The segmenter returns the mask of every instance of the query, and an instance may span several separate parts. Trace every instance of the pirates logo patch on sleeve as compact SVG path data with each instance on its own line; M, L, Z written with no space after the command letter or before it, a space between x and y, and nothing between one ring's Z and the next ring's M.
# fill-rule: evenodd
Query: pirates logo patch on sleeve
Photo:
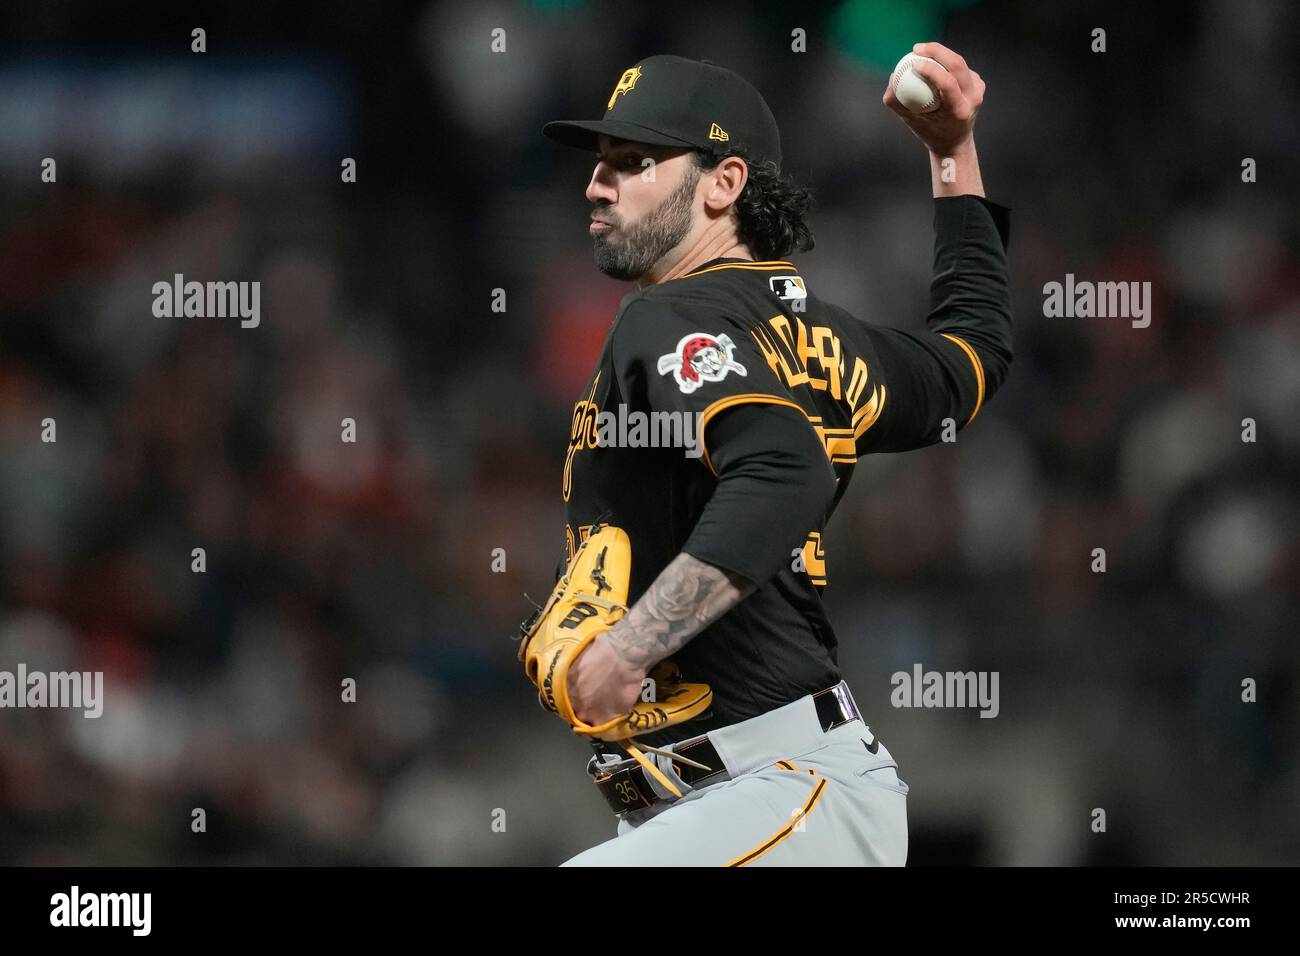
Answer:
M681 392L691 394L704 383L721 381L732 370L743 377L747 374L746 369L732 358L736 347L727 334L712 335L701 331L685 335L678 343L675 351L663 355L658 359L657 368L661 375L672 374Z

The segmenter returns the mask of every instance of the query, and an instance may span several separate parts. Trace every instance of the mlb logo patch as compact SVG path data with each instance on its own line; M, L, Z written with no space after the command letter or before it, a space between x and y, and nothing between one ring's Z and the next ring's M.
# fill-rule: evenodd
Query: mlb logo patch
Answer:
M806 286L802 277L795 275L782 275L769 277L769 284L771 291L775 293L779 299L786 301L801 299L805 299L807 295Z

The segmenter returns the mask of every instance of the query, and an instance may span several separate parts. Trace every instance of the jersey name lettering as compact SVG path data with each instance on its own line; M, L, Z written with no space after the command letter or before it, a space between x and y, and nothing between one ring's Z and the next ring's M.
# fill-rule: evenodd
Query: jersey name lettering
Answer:
M866 364L861 357L854 357L847 387L843 387L843 379L848 366L839 337L827 326L814 325L810 327L800 318L794 318L792 327L790 318L781 313L768 319L768 327L760 326L752 333L772 371L790 388L806 384L815 389L827 392L836 401L844 400L851 411L855 408L867 384L868 372Z

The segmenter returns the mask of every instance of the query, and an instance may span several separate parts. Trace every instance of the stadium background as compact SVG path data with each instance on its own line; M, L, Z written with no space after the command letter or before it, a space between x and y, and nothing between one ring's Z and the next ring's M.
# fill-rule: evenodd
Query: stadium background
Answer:
M936 38L964 54L990 85L976 134L989 196L1012 206L1016 357L1009 383L956 446L865 460L827 535L830 607L847 679L910 786L911 864L1288 863L1300 862L1297 552L1300 368L1297 9L1293 4L1204 0L1171 17L1128 5L878 0L798 4L421 3L219 4L181 15L157 5L6 3L0 62L0 667L105 670L108 701L99 721L60 711L0 710L0 864L552 864L613 834L613 819L583 773L588 748L540 711L514 660L513 629L548 585L564 541L559 484L570 410L625 286L595 273L586 234L588 158L540 137L546 119L596 115L623 68L655 51L710 58L752 79L781 123L787 168L815 188L815 251L795 257L818 293L875 322L919 328L927 299L931 204L923 149L879 102L887 70L914 40ZM999 671L1001 715L890 707L891 673L925 669ZM1042 285L1065 277L1152 282L1154 322L1042 317ZM263 320L153 318L151 286L173 277L261 281ZM358 183L339 182L342 157L358 160ZM357 419L357 444L339 442L342 417ZM207 30L207 54L188 52L194 26ZM57 185L38 178L44 156L58 160ZM191 548L207 549L207 573L190 572ZM1259 702L1239 702L1244 677L1258 681ZM789 52L794 27L808 31L808 53ZM44 417L57 419L58 443L38 440ZM1108 52L1090 53L1092 28L1106 28ZM1258 443L1240 441L1242 418L1257 419ZM1090 572L1092 548L1107 549L1108 572ZM357 703L339 701L344 677L357 679ZM207 810L207 833L191 833L192 808ZM507 573L491 573L491 549L505 548ZM1243 158L1258 161L1258 183L1242 183ZM1107 833L1089 829L1094 807L1107 810ZM506 29L506 53L489 50L496 27Z

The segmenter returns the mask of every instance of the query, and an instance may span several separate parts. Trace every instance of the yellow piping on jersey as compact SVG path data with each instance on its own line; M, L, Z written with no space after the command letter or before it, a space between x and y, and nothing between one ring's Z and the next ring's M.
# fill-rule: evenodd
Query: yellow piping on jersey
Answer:
M705 408L701 414L697 428L697 438L702 449L704 462L716 477L717 472L711 461L704 438L707 425L713 416L724 410L735 405L753 403L766 403L784 405L797 409L807 417L808 413L799 405L791 401L763 393L745 393L719 399Z
M687 273L677 278L685 278L725 269L739 269L765 271L792 270L797 271L796 267L788 261L763 261L761 262L729 263L714 266Z
M830 428L822 426L822 417L811 415L795 402L762 393L746 393L720 399L710 405L701 413L697 433L705 464L716 477L717 472L711 461L704 437L708 421L718 413L734 405L752 403L766 403L790 406L802 412L811 424L831 463L853 463L857 461L856 438L874 419L866 424L859 424L856 433L854 428ZM876 410L876 418L883 407L882 402ZM879 392L883 398L883 386Z
M947 333L940 333L946 338L958 345L966 354L972 363L975 373L977 388L977 394L974 408L965 425L969 425L974 419L981 408L985 392L985 380L981 362L972 347L962 339Z

